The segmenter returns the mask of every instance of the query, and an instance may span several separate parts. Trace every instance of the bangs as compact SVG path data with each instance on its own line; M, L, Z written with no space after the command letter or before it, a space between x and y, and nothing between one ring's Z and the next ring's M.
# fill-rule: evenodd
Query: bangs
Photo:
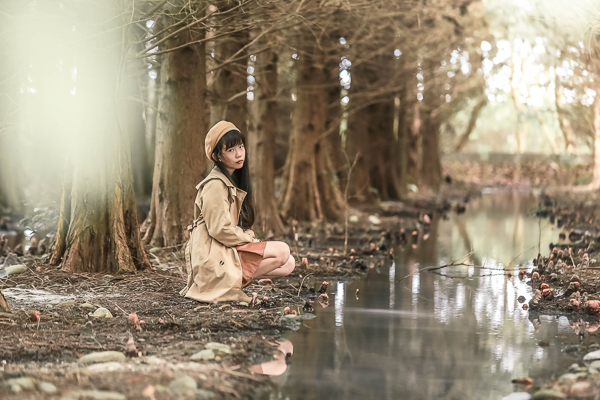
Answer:
M236 130L232 130L225 134L220 140L221 144L221 149L224 144L225 146L225 151L233 147L241 144L245 144L245 137L241 132Z

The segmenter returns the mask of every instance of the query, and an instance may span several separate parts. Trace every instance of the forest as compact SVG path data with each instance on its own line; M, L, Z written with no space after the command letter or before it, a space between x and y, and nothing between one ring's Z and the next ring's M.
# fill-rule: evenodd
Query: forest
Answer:
M335 340L334 366L324 372L340 389L334 398L354 398L343 384L350 376L343 359L360 368L382 368L385 390L370 392L356 383L356 392L367 398L510 398L510 380L520 373L540 376L522 390L533 398L594 398L600 391L593 378L571 377L568 386L553 375L564 364L552 342L547 352L555 367L492 365L495 370L514 375L482 388L444 369L441 373L454 383L445 389L422 378L431 362L425 343L408 342L415 355L391 343L408 328L390 316L389 348L375 350L425 360L415 372L403 365L374 366L347 348L358 337L384 338L383 332L346 333L341 312L350 300L367 310L410 306L446 326L479 328L495 323L492 298L465 306L472 318L462 324L445 320L464 308L454 301L502 287L503 325L511 340L542 343L549 339L514 337L531 329L539 335L539 317L553 307L567 314L572 331L586 339L573 363L600 344L590 328L600 316L600 298L595 301L594 244L599 245L600 129L600 5L590 1L524 0L103 0L30 0L0 3L0 361L0 397L84 399L269 398L321 398L334 389L304 390L310 379L293 376L288 383L271 383L265 371L290 359L286 340L304 343L314 357L298 348L301 370L315 370ZM232 121L245 136L256 210L254 230L260 239L288 242L297 266L290 278L250 285L252 304L202 304L178 296L187 278L182 254L193 218L197 186L214 166L203 154L208 129L220 120ZM323 327L330 312L333 334L323 341L303 338L304 326ZM512 289L528 298L525 309L507 294ZM516 304L528 326L512 326ZM473 267L480 286L455 286L460 279L473 280ZM416 374L408 384L395 383L395 374ZM511 348L529 359L537 348ZM499 268L499 287L484 281ZM568 374L591 374L586 363ZM462 342L460 360L474 350ZM433 335L429 340L450 346L446 338ZM371 279L387 291L368 289ZM571 387L578 382L590 385L578 392ZM377 324L361 313L360 324ZM582 294L573 298L575 280ZM95 353L108 357L88 362ZM575 322L572 312L586 317Z

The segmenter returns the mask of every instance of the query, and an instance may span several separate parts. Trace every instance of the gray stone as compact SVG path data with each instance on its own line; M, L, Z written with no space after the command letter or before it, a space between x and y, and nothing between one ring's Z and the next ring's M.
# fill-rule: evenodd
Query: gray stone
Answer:
M94 364L89 366L82 371L89 375L98 373L111 372L117 372L124 371L125 367L123 363L112 361L114 362L107 362Z
M83 398L91 398L95 400L126 400L126 396L122 394L116 392L93 390L85 390L81 391L70 392L60 400L75 400Z
M531 395L529 393L525 392L514 392L516 393L511 393L511 394L502 398L501 400L527 400L531 399Z
M194 393L197 389L197 384L194 379L187 375L184 375L177 378L170 383L169 387L169 391L174 395L186 393Z
M568 372L574 373L575 372L579 372L579 368L580 368L578 364L577 363L573 363L568 369Z
M565 399L566 395L559 391L553 390L540 390L533 394L533 395L530 400L554 400Z
M116 351L107 351L103 352L96 352L85 355L78 360L78 364L91 364L95 363L118 362L123 362L126 358L124 354Z
M109 310L105 308L101 307L97 309L96 309L92 315L92 316L102 318L111 318L113 317Z
M27 271L27 266L23 264L19 264L10 266L4 268L7 273L8 276L19 274L24 272Z
M570 373L569 373L561 375L558 379L558 383L561 384L570 384L577 381L578 377L576 374Z
M205 349L191 356L192 361L193 360L211 360L215 358L215 355L212 349Z
M50 383L44 382L40 382L37 386L38 390L41 392L50 394L58 392L56 386Z
M207 343L205 346L206 349L216 350L225 353L230 354L231 350L230 346L223 344L215 342L210 342L212 343Z
M584 362L589 364L593 362L593 361L600 360L600 350L596 350L585 355L583 359Z
M21 389L24 390L34 390L35 388L35 383L33 379L31 378L26 377L23 377L19 378L15 378L7 380L5 384L10 387L14 392L14 387L17 386Z

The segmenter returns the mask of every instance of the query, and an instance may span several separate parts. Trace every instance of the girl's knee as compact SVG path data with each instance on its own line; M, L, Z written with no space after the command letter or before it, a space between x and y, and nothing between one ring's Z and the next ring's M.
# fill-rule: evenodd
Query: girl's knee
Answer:
M282 242L279 251L279 257L278 257L281 264L282 265L286 264L291 256L290 253L290 249L289 247L286 243Z
M284 266L286 273L286 275L290 274L295 268L295 259L294 257L290 255L288 260Z

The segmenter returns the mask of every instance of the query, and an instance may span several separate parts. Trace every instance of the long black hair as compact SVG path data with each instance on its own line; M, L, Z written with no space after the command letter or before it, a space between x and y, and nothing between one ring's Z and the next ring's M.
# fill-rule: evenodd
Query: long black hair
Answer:
M249 229L253 226L255 218L255 211L253 201L253 193L248 162L248 153L246 149L245 161L241 169L237 169L230 175L223 163L219 161L219 156L222 156L224 150L227 150L235 146L242 144L246 147L245 137L240 131L232 130L225 134L219 141L213 151L213 161L223 174L238 188L245 191L247 194L242 204L238 225L244 229Z

